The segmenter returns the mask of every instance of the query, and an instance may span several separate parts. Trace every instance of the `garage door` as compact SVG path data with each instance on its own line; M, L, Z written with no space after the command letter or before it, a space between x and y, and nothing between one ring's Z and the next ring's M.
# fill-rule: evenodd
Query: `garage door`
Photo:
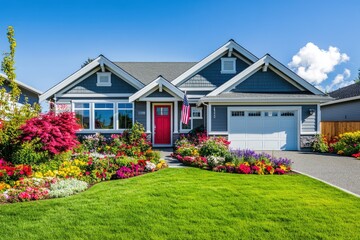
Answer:
M229 139L231 142L230 148L234 148L260 150L297 150L298 146L298 110L273 110L269 109L265 110L244 110L233 108L229 108L228 116L229 120Z

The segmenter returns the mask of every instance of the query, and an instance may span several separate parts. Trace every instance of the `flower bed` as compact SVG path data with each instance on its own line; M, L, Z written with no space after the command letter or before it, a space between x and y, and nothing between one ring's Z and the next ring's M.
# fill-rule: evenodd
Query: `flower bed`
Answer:
M318 135L313 143L313 151L321 152L334 153L339 154L337 155L351 156L356 158L360 160L360 131L356 131L358 132L348 132L340 135L329 140L325 136L319 135Z
M284 174L291 171L291 160L284 158L275 158L268 154L264 153L258 154L251 150L229 150L229 143L226 139L219 137L207 137L205 133L198 133L197 136L183 136L176 142L175 151L171 156L175 158L186 165L197 167L204 169L220 172L247 174Z
M22 164L15 165L0 158L0 203L9 203L36 200L59 197L65 197L86 190L88 185L107 180L128 178L156 171L167 167L166 161L160 159L160 152L153 151L151 145L147 140L141 125L135 124L131 131L125 131L120 135L113 135L109 138L96 134L82 139L82 144L72 151L63 152L54 154L51 160L30 165Z

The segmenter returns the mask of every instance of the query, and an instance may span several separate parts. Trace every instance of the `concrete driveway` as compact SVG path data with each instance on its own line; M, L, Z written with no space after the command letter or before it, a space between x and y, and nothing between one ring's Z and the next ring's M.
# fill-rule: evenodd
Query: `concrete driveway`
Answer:
M360 160L350 157L346 157L330 154L323 154L310 152L282 151L274 151L272 152L266 151L270 154L272 154L277 157L285 157L291 159L293 162L293 169L300 172L311 176L356 194L356 195L360 196Z

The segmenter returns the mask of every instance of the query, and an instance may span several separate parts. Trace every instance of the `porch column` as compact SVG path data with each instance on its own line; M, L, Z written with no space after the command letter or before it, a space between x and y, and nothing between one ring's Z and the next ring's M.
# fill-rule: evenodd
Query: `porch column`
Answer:
M146 101L146 133L151 133L151 107L150 101Z
M178 124L179 126L178 121L178 101L174 101L174 133L178 133Z

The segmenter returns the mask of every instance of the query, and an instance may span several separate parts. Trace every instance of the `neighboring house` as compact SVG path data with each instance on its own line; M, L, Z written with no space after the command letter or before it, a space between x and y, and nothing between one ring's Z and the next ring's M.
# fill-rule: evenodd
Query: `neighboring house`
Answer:
M231 40L199 62L113 62L102 55L41 95L40 101L49 100L55 102L56 111L70 110L75 112L83 127L80 133L112 133L121 132L136 122L143 124L154 146L172 146L179 135L202 125L206 128L209 134L226 136L231 142L231 148L249 148L257 150L298 150L302 147L307 147L308 143L319 130L320 104L332 100L330 98L269 55L259 58ZM188 125L181 124L181 108L185 92L191 104L191 119Z
M339 89L328 94L336 100L321 104L321 121L328 122L328 121L345 122L360 122L360 83L356 83Z
M42 93L42 92L17 80L15 80L15 81L20 89L21 90L21 94L19 99L19 103L23 105L26 101L26 97L27 99L27 103L32 104L37 103L39 102L39 98ZM7 80L5 80L3 87L5 88L8 93L11 89L9 86L9 81ZM7 76L1 73L0 72L0 76L6 79L7 79Z

